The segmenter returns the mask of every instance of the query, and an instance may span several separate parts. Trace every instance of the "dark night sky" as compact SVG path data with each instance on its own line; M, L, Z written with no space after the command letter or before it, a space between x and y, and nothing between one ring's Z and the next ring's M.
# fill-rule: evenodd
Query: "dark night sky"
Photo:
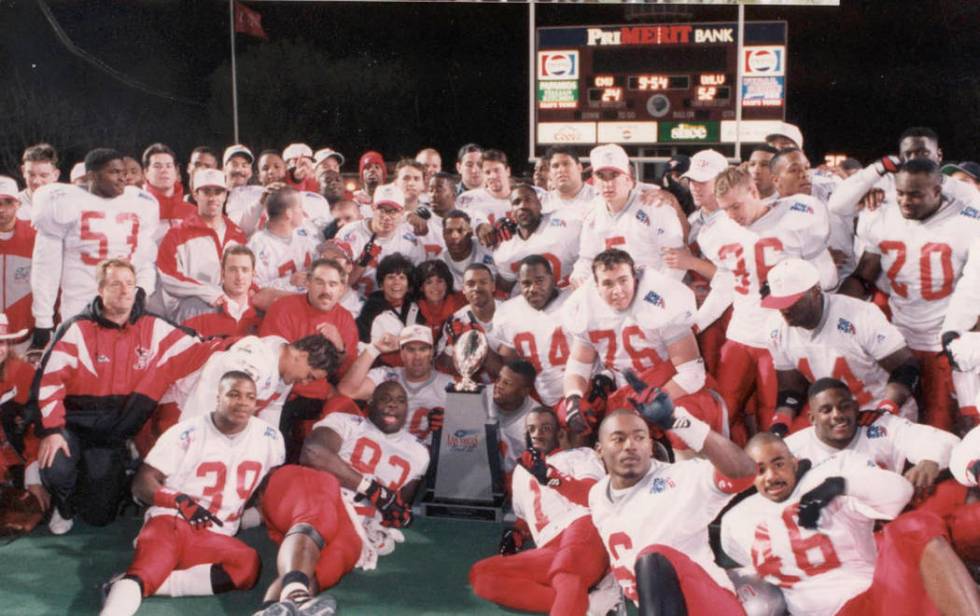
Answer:
M270 43L239 37L242 140L256 147L280 147L299 138L316 147L329 144L352 156L369 147L381 150L390 160L432 144L448 159L460 143L474 141L504 149L515 161L527 157L527 6L491 3L252 2L248 5L261 12ZM121 84L71 55L57 40L34 0L0 0L0 22L9 25L0 41L0 171L8 172L24 144L47 137L73 161L93 146L112 145L135 154L151 141L165 140L183 156L196 144L222 147L231 141L227 2L197 0L143 2L102 0L49 1L55 16L75 43L107 64L152 87L200 102L197 106L164 100ZM844 0L842 8L748 7L747 19L786 19L789 23L788 119L802 126L811 159L833 149L866 158L891 151L901 129L921 123L938 129L948 159L976 159L980 116L980 36L980 3L958 1ZM538 25L626 22L622 6L538 4ZM694 21L734 20L735 7L688 8Z

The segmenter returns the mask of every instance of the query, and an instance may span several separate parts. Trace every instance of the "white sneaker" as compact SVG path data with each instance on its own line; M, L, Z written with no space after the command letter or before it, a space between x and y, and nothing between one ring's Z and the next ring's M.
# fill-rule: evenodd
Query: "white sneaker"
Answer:
M66 519L61 516L57 508L54 508L50 519L48 525L50 532L55 535L63 535L69 532L72 528L74 523L72 519Z
M606 616L610 613L619 614L626 614L624 601L620 587L614 576L610 572L589 592L589 607L587 612L587 616Z

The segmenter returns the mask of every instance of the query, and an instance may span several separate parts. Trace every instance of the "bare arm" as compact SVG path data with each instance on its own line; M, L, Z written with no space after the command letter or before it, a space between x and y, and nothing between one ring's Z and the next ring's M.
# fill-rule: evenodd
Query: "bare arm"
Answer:
M135 498L143 503L150 504L154 503L154 496L159 489L165 487L166 476L160 471L152 466L144 463L139 468L133 481L132 493Z
M719 474L731 479L738 479L754 477L756 473L756 464L747 454L744 450L727 438L715 432L709 432L700 453L712 463Z
M357 489L364 477L338 455L342 442L340 435L330 428L321 427L315 429L305 441L300 456L300 464L331 473L335 476L343 487L353 490Z
M589 387L589 379L566 368L564 376L563 391L565 396L575 393L583 394L587 392ZM585 364L590 364L594 363L596 356L596 350L579 341L574 341L570 355L571 360Z
M876 281L881 272L881 256L864 251L855 270L841 285L839 289L840 294L862 299L866 299L869 295L868 290L873 288Z
M363 352L359 355L338 384L337 389L340 394L358 400L367 400L373 392L377 384L370 380L367 376L374 362L380 354L398 350L398 339L392 334L385 334L380 340L373 343Z

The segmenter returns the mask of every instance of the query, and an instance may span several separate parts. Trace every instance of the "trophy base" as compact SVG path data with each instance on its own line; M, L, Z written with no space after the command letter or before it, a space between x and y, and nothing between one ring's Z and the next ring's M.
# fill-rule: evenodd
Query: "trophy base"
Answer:
M486 386L482 384L476 383L470 388L464 388L456 383L452 383L446 386L446 391L449 393L472 394L477 394L482 393Z
M431 494L419 504L422 515L432 518L445 518L498 523L503 521L504 514L503 507L503 498L495 499L490 503L482 501L469 501L450 499L437 499Z

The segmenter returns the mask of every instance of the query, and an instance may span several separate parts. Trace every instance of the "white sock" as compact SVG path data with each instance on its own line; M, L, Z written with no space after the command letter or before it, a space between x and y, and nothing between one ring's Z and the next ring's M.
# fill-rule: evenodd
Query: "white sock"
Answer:
M142 593L139 584L133 579L123 578L112 584L104 605L99 616L132 616L137 612L142 600Z
M300 590L308 595L310 594L309 588L305 585L297 582L293 582L283 587L280 593L279 601L283 601L289 598L292 593Z
M154 594L161 596L179 597L184 596L205 596L214 594L211 579L211 570L212 564L201 564L186 569L173 571Z

